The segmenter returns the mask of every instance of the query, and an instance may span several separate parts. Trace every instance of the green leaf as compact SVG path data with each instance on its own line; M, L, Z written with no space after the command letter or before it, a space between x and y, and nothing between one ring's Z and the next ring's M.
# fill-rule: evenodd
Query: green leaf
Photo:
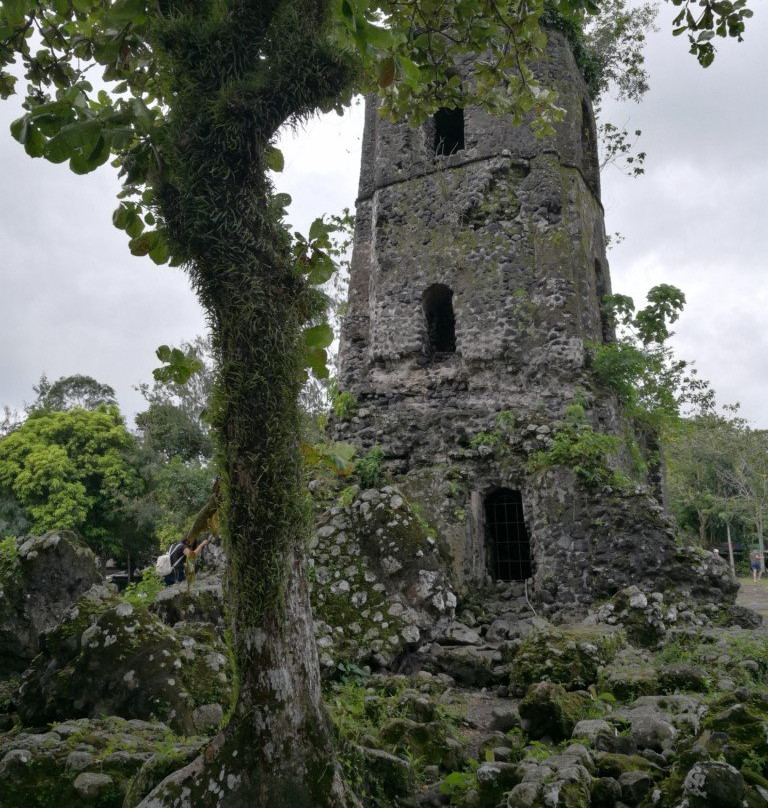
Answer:
M314 375L319 379L328 378L329 374L327 363L327 353L323 348L307 347L305 350L305 366L311 369Z
M272 199L272 204L277 207L283 209L287 207L291 204L292 200L291 196L286 193L277 193Z
M110 8L105 17L111 23L125 24L129 23L136 25L145 21L146 17L146 0L118 0Z
M128 209L125 203L121 203L117 209L113 211L112 218L113 225L118 229L124 230L127 226L129 214Z
M109 129L104 129L103 135L111 150L118 151L126 149L132 142L134 138L134 132L132 128L128 127L116 127Z
M20 143L25 144L29 134L29 117L26 115L13 121L10 125L10 130L12 137Z
M397 57L397 62L405 78L410 82L417 84L421 81L421 74L417 65L412 61L402 56L398 55Z
M144 223L136 210L134 209L129 213L127 223L125 227L126 233L132 238L138 238L144 230Z
M334 336L332 327L327 323L323 323L307 328L304 332L304 337L305 345L309 348L326 348L333 342Z
M395 63L394 58L388 57L379 64L378 75L378 83L380 88L384 89L388 87L393 83L395 75Z
M132 254L138 256L143 256L148 255L159 248L164 242L163 234L156 230L143 233L129 242L129 246Z
M149 257L155 264L160 265L167 263L170 256L170 251L166 240L162 239L155 248L149 251Z
M90 162L90 156L97 147L101 139L101 126L97 120L83 120L65 126L47 142L45 153L46 158L52 162L58 163L84 155L86 164Z
M156 355L158 359L162 362L166 363L170 360L171 354L171 348L167 345L160 345L156 350Z
M11 27L18 27L24 24L27 12L30 4L25 0L3 0L2 9L5 13L5 18Z
M19 119L11 124L11 131L13 136L24 145L25 150L27 154L33 157L39 157L43 155L46 143L38 128L26 117Z
M159 358L161 351L165 354L167 349L169 358L160 360L167 363L165 367L153 369L153 377L158 381L165 383L185 384L190 377L204 368L204 363L191 354L187 355L175 348L171 350L165 345L157 349L156 353Z
M320 253L315 256L310 264L311 268L307 276L307 282L311 285L321 285L327 282L334 274L336 267L330 257L323 253Z
M391 47L394 43L394 38L390 29L378 27L359 18L357 20L357 30L360 37L366 44L376 49L385 50Z
M99 138L96 144L89 153L83 153L75 154L70 160L69 167L75 173L81 175L90 173L108 160L110 153L105 143L103 138Z
M14 94L17 78L3 71L0 74L0 98L5 99Z
M265 150L265 161L268 169L278 173L283 171L285 165L284 156L281 150L273 146L268 146Z
M309 231L309 240L313 241L327 235L329 231L329 228L320 216L311 223Z

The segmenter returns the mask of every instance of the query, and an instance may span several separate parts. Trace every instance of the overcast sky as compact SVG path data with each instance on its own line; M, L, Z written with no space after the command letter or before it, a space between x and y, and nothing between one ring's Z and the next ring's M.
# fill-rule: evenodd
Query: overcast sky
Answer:
M669 23L671 8L662 8L659 33L651 37L647 54L652 88L642 105L604 105L604 118L643 133L639 146L648 153L645 177L633 181L609 166L602 179L607 231L621 233L624 239L609 255L614 290L642 300L649 287L669 282L683 289L689 302L676 328L675 346L682 357L695 360L703 376L711 380L723 403L741 401L743 413L757 426L768 427L768 266L768 157L765 144L768 120L768 14L757 4L743 44L721 43L714 65L703 71L688 53L683 38L672 39ZM82 372L114 387L127 416L144 407L133 386L150 379L157 346L191 339L205 329L205 320L182 272L130 256L125 235L111 226L117 182L106 169L78 178L65 167L30 159L8 134L8 123L21 113L7 101L0 104L0 403L18 407L33 399L32 386L44 371L50 379ZM361 107L355 106L347 116L315 120L282 143L288 166L278 185L294 197L291 220L302 227L317 215L355 205L362 122Z

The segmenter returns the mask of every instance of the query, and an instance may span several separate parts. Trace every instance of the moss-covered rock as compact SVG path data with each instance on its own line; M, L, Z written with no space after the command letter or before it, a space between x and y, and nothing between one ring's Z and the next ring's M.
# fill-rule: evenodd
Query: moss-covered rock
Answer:
M204 739L177 736L164 724L114 718L102 719L82 719L64 722L41 734L15 730L0 737L0 806L11 808L82 808L87 805L96 808L121 808L134 778L155 755L172 755L177 759L196 754Z
M768 699L763 693L755 694L741 692L737 694L727 694L710 705L710 712L702 723L703 728L714 736L714 741L719 747L719 754L731 765L740 770L748 761L768 761ZM768 770L761 773L768 776ZM766 770L768 765L764 763Z
M596 756L595 763L598 776L614 778L618 781L623 773L637 771L646 773L656 779L660 779L663 775L663 770L657 765L640 755L627 755L615 753L604 753Z
M655 648L664 638L669 625L664 621L668 616L663 606L663 597L660 595L649 597L636 586L631 586L622 590L613 597L610 603L603 607L603 612L608 614L623 627L631 643L642 648Z
M509 791L521 781L516 765L512 763L498 762L481 763L476 772L478 803L479 808L496 808L504 794Z
M648 662L646 658L635 649L630 647L620 652L613 661L600 671L598 678L598 691L612 694L618 700L624 702L629 701L640 696L656 694L659 690L658 673L657 668Z
M573 626L556 628L545 624L524 638L514 658L510 676L510 686L514 692L523 694L531 684L546 680L563 685L568 690L584 689L597 682L600 669L609 663L626 644L626 636L618 629L607 626Z
M316 633L321 664L327 675L350 663L371 663L385 668L405 649L429 639L436 623L452 618L456 602L446 572L447 567L437 537L396 488L387 487L356 492L350 503L333 507L321 516L312 548L310 574Z
M523 780L511 790L507 804L508 808L527 808L531 806L555 806L559 808L590 808L592 777L590 773L592 759L588 751L582 745L573 745L566 748L562 753L546 756L537 760L527 758L517 767L517 774Z
M383 750L364 747L359 747L362 759L363 785L363 793L374 799L389 802L407 797L414 792L416 785L416 776L412 765L401 757L396 756Z
M56 624L66 609L84 592L94 584L102 580L102 576L92 552L80 542L73 533L65 531L47 533L40 537L26 537L3 539L0 549L0 677L13 673L21 673L39 650L38 635Z
M700 693L707 692L710 686L710 679L705 670L695 665L687 663L676 663L663 666L659 672L659 682L662 692L673 693L677 691L688 691Z
M142 800L146 796L170 774L186 765L196 758L200 750L196 745L189 744L168 748L163 748L159 751L153 753L143 764L136 774L129 782L121 808L135 808Z
M745 784L744 779L738 770L726 763L715 761L703 761L694 765L686 775L683 786L683 791L691 808L741 808L745 794Z
M166 624L172 626L180 622L193 623L205 623L223 627L225 622L222 584L220 575L198 574L193 581L178 584L162 589L148 609L155 614Z
M576 692L567 692L563 686L549 682L542 682L530 687L525 697L520 703L519 708L523 728L533 739L548 738L556 742L570 738L577 723L587 716L592 701L587 694Z
M141 606L133 606L103 587L91 590L66 612L60 624L41 638L41 652L24 675L19 695L18 711L23 723L32 726L73 718L109 715L140 719L163 718L177 731L192 733L197 730L194 711L198 705L213 703L229 705L231 672L225 646L213 626L195 625L171 629Z
M383 726L379 733L380 738L395 753L406 753L419 758L427 765L436 765L446 772L461 769L464 763L460 745L447 733L445 725L440 722L432 722L424 724L405 718L394 718Z

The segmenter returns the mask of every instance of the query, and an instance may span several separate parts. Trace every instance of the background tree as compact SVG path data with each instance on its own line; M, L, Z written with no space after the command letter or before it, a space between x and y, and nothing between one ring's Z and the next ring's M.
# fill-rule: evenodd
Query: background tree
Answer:
M8 405L4 405L0 419L0 438L1 438L15 430L23 421L23 416L15 410L12 410Z
M104 558L113 554L123 558L129 552L135 553L151 541L151 532L133 519L128 503L142 493L142 481L133 461L134 441L115 406L102 406L96 410L73 409L64 411L33 410L25 422L0 442L0 483L5 501L15 502L22 510L30 531L39 533L55 529L70 529L79 532L91 548ZM13 505L6 504L5 512L14 515ZM18 524L20 512L16 509L14 518Z
M75 375L62 377L51 384L44 373L37 385L33 386L33 390L37 393L37 400L31 405L30 409L43 409L63 411L78 407L89 410L94 410L103 405L117 405L116 395L114 390L111 386L104 384L87 375Z
M25 101L27 113L12 125L12 132L29 154L68 164L82 174L114 158L122 171L123 200L113 220L130 235L132 253L184 265L209 316L220 373L213 408L223 492L222 520L230 564L226 588L241 690L233 716L223 735L190 769L187 804L201 805L213 770L228 806L337 806L346 802L320 705L319 678L302 558L308 527L308 510L301 484L297 398L305 362L319 368L330 330L315 322L323 303L313 291L313 272L322 265L327 233L310 231L305 263L297 259L281 220L286 200L273 193L267 172L283 162L271 142L279 128L320 110L340 107L356 89L381 91L383 115L409 114L416 124L440 107L476 103L520 122L527 116L541 133L561 114L552 92L540 87L529 64L543 56L547 38L539 26L542 4L461 0L410 3L315 0L272 0L255 4L232 0L164 0L153 6L142 0L10 0L0 9L0 63L21 59L30 85ZM737 3L701 0L705 14L695 19L681 0L681 30L690 32L692 49L704 64L714 34L740 36L747 10ZM455 68L468 52L482 53L463 83ZM110 92L95 89L85 76L96 65ZM0 96L13 93L16 78L0 72ZM562 11L580 13L581 2L562 0Z
M724 482L732 489L734 501L739 505L745 521L754 529L754 542L761 554L765 554L765 530L768 517L768 431L751 429L742 419L735 419L734 424L734 462L723 471Z
M690 419L680 419L667 428L667 455L668 487L671 509L681 526L692 530L698 537L699 544L704 547L709 547L713 538L711 531L719 525L720 515L726 513L732 519L733 511L730 502L732 492L725 484L725 476L732 467L735 459L734 450L734 433L728 420L713 413Z
M681 419L669 429L668 448L668 477L671 508L681 526L697 534L700 544L705 547L733 542L738 534L748 546L736 547L738 560L745 563L748 548L753 544L762 550L768 509L768 434L763 430L753 430L744 419L739 417L737 407L726 407L723 416L712 412L689 419Z
M170 402L153 402L147 410L136 415L135 422L145 448L167 460L178 458L184 462L209 460L213 452L213 442L207 428L184 409Z
M156 378L152 385L142 383L138 388L149 403L148 409L137 414L136 421L141 457L141 472L146 482L146 493L138 507L153 521L158 549L164 549L184 535L193 517L208 499L212 482L216 473L213 458L214 446L206 418L212 394L215 368L210 339L199 337L189 343L181 343L180 352L197 363L197 370L183 379L173 373L166 381Z

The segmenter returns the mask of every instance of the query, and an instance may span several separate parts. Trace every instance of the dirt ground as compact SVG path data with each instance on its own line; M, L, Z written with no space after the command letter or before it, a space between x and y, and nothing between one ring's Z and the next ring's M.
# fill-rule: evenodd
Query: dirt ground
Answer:
M752 609L760 613L764 618L768 617L768 579L764 573L763 578L755 583L749 578L740 578L738 582L742 585L737 598L738 604Z

